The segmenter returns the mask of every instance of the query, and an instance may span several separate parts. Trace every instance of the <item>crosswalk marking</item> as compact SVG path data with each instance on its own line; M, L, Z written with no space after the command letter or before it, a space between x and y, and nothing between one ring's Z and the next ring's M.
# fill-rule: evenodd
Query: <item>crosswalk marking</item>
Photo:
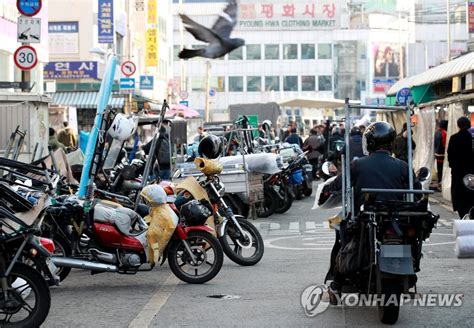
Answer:
M298 232L300 231L299 226L299 222L290 222L289 227L289 229L287 230Z
M305 221L306 226L306 230L315 230L316 228L316 223L311 221L307 221L306 223Z

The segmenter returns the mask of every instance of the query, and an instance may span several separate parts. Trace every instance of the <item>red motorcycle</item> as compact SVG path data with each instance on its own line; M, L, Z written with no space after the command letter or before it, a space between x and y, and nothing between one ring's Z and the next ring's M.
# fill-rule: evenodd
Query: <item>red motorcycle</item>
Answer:
M69 197L49 208L50 217L43 229L57 243L62 252L61 256L54 256L53 261L56 266L62 268L58 275L64 280L72 268L76 268L90 270L94 273L105 272L115 272L125 274L134 274L140 271L149 271L154 268L155 260L150 255L148 234L150 229L148 225L140 215L132 210L111 202L96 203L89 211L89 215L85 216L83 206L75 197ZM214 230L204 223L211 212L201 203L193 203L186 207L187 212L181 211L181 219L169 205L164 205L175 223L167 226L171 235L169 239L165 241L166 245L161 245L161 265L167 258L171 270L180 279L188 283L204 283L215 277L221 269L223 262L223 251L218 240L213 236ZM149 185L143 191L160 188L163 193L163 189L156 185ZM151 213L154 208L154 204L149 204Z

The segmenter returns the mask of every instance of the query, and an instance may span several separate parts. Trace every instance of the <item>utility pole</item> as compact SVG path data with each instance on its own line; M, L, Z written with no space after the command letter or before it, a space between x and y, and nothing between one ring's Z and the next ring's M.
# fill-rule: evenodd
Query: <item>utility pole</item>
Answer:
M451 26L450 19L450 0L447 0L447 59L448 63L450 61L451 45L451 29L450 24Z
M210 91L210 87L211 69L211 63L209 59L206 63L206 81L205 108L205 119L206 123L211 121L210 108L210 94L209 96Z

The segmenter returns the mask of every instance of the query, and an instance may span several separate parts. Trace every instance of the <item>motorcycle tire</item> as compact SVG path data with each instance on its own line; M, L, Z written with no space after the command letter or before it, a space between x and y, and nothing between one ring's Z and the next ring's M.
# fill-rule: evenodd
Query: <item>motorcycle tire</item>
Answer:
M255 251L249 257L242 255L243 248L248 249L239 245L235 236L237 227L233 226L232 222L228 222L225 228L224 234L219 240L225 253L229 259L238 264L244 266L249 266L257 264L262 259L264 252L264 245L262 236L256 227L246 219L242 218L236 218L243 231L250 235L252 241L252 245L255 244Z
M275 209L275 213L282 214L288 211L291 207L293 203L294 199L294 198L291 194L287 188L285 188L285 193L283 201L279 204L278 203Z
M222 267L224 257L222 248L217 238L216 238L208 232L200 230L194 230L188 233L187 240L192 250L194 255L198 255L200 260L202 261L199 266L207 262L207 252L212 249L214 254L214 262L209 270L208 270L202 275L193 275L184 271L184 267L187 265L193 268L194 266L185 261L188 254L181 240L173 240L168 253L168 261L171 271L181 280L187 283L194 284L202 284L214 278L219 272ZM197 273L198 268L194 268L194 272ZM182 263L178 263L179 259ZM201 252L204 251L205 255Z
M385 324L389 324L393 325L397 322L399 315L400 305L401 291L401 287L398 282L382 281L382 287L381 285L382 295L382 303L378 305L378 312L380 321ZM393 296L391 295L395 295L396 300L396 304L393 304Z
M17 305L15 308L1 308L2 312L8 311L11 315L8 321L6 321L7 316L3 319L0 320L0 327L39 327L45 320L50 310L51 300L50 291L48 285L40 273L33 268L23 263L16 263L11 270L10 274L7 278L9 287L11 287L19 278L26 282L8 293L13 293L17 299L21 299L23 304L19 309ZM28 305L28 316L17 322L11 322L11 319L14 319L15 315L25 308L25 304ZM35 303L32 307L28 302L32 294L34 292ZM0 297L3 298L4 291L0 285ZM28 296L21 295L29 288ZM20 291L16 290L26 285L28 283L28 286Z
M58 234L54 236L53 240L55 247L54 256L67 257L71 257L72 255L72 249L69 242L65 238ZM58 271L56 273L59 277L61 282L66 279L66 278L70 273L72 268L68 267L58 267Z
M272 192L271 190L265 190L264 193L264 201L259 206L258 205L256 210L257 212L257 216L261 218L265 218L270 216L275 212L276 202L277 204L276 197Z

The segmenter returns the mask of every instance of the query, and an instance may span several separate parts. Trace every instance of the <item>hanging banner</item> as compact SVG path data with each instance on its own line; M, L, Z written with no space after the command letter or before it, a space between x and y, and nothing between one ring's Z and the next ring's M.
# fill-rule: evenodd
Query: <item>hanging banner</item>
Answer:
M149 0L148 3L148 9L147 13L148 17L147 21L149 25L155 25L157 21L157 7L156 9L157 1L155 0Z
M157 29L155 28L151 28L146 31L146 66L149 67L156 67L157 65L158 58L157 39Z
M49 50L50 54L75 54L79 53L79 25L77 21L73 22L48 22L48 34Z
M468 19L469 29L469 33L474 33L474 0L469 0L468 3Z
M105 44L114 44L114 31L113 0L99 0L98 3L98 43Z

